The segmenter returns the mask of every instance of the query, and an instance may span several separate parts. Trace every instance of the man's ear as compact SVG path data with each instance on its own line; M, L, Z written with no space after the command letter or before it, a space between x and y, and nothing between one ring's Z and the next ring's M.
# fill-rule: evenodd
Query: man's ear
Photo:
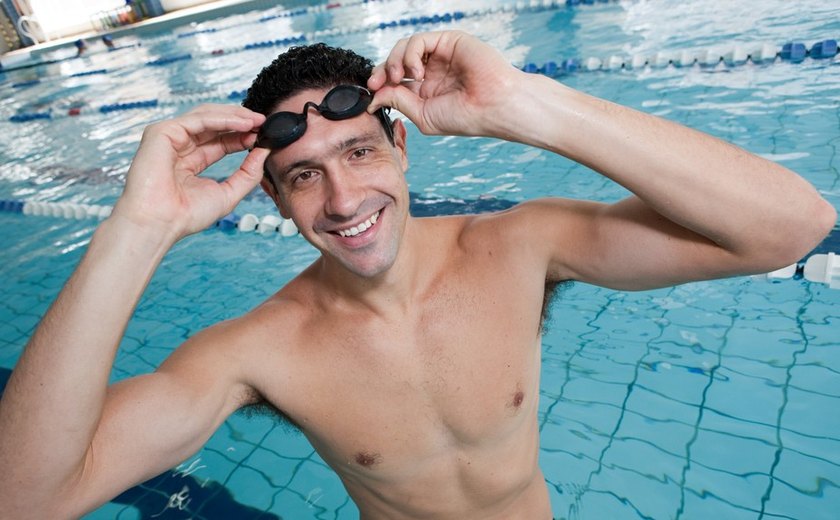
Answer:
M263 190L272 200L279 211L281 216L286 219L290 219L288 212L281 201L279 193L276 191L274 183L268 177L268 172L265 172L261 181L260 180L260 185Z
M407 171L409 164L407 156L406 146L407 134L406 129L401 119L396 119L392 122L392 126L394 141L394 145L399 154L403 172Z

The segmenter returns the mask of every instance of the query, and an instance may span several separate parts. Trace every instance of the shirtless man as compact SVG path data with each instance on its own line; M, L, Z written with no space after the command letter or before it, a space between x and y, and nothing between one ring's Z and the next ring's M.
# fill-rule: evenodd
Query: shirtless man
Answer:
M287 114L266 125L259 145L248 154L239 170L222 183L196 176L223 155L253 148L265 116L237 106L206 106L148 128L129 172L126 189L111 215L94 234L85 257L31 339L9 383L0 411L0 513L5 519L78 517L132 485L178 464L197 451L224 419L240 407L263 399L292 418L341 479L365 519L550 519L548 492L538 462L538 403L541 313L547 284L571 279L630 291L724 276L769 271L799 260L831 229L837 214L807 182L784 168L687 128L576 92L551 79L515 70L497 51L463 32L422 33L397 43L385 63L359 78L376 94L364 113L364 92L353 87L327 93L352 79L320 72L353 65L326 51L293 75L304 82L261 108L266 112L306 113L305 128ZM253 312L197 333L155 371L107 387L109 371L124 327L160 258L180 238L203 229L228 212L264 177L262 186L322 256ZM408 215L406 131L401 121L386 123L378 108L395 106L424 133L488 136L536 146L577 160L630 189L635 195L612 205L563 199L534 200L496 214L418 219ZM282 64L256 81L245 104L255 105L292 74Z

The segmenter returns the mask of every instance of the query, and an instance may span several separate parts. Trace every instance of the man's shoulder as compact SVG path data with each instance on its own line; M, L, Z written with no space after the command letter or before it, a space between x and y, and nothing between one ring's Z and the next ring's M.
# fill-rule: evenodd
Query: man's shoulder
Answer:
M276 329L290 330L303 321L306 315L310 312L312 299L318 290L317 284L312 281L306 270L294 278L252 310L232 321L236 327L250 334L276 334Z
M586 223L591 221L594 209L589 202L563 198L542 198L525 201L502 211L462 216L451 223L457 250L467 265L498 268L499 264L520 264L534 268L545 268L547 259L545 251L549 247L573 247L573 243L587 227Z
M589 201L585 201L556 197L544 197L521 202L505 210L472 215L464 221L462 233L468 236L476 236L482 238L487 234L492 234L498 238L510 237L516 239L528 239L532 233L549 220L554 226L563 225L564 215L568 222L591 210Z

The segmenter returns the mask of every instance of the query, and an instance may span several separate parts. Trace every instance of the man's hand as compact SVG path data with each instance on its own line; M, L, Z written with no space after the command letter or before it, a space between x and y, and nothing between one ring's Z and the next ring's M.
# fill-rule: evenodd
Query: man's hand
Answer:
M138 151L129 170L125 191L115 207L114 216L127 219L132 222L172 237L173 241L206 228L219 218L230 212L260 181L268 150L257 148L250 152L238 170L222 182L198 176L202 171L228 154L246 150L253 146L256 136L254 132L265 120L265 116L241 107L226 105L204 105L179 117L154 124L146 128Z
M369 88L375 92L374 101L368 109L371 113L383 106L391 106L406 115L425 134L496 136L495 125L499 115L504 112L516 86L518 71L496 50L473 36L457 31L416 34L397 43L385 62L375 67L368 82Z

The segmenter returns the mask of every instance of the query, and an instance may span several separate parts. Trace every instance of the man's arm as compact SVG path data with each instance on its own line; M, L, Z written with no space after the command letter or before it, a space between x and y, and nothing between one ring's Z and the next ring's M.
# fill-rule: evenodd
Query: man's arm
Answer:
M419 34L398 43L385 62L375 69L368 85L377 92L369 111L390 104L408 116L424 133L490 136L540 147L583 163L629 189L635 196L612 205L556 199L525 203L506 216L512 227L538 259L545 259L548 275L556 279L575 279L617 288L644 289L694 280L754 272L764 272L793 263L810 250L833 226L837 213L806 181L787 169L724 142L686 127L575 91L551 79L522 72L510 66L500 54L473 37L457 32ZM404 76L424 81L400 83Z
M226 339L225 327L194 338L153 374L140 377L106 388L115 353L134 308L162 257L179 238L203 229L228 212L259 182L266 153L263 149L250 153L238 171L221 183L197 175L228 153L242 151L253 145L253 131L265 118L240 107L205 106L178 118L150 126L144 133L141 145L130 169L125 190L111 216L96 230L85 256L31 338L8 383L0 407L0 458L5 464L0 476L0 499L4 514L14 518L57 518L77 516L138 480L145 479L187 457L243 399L243 383L228 371L213 375L213 368L224 368L219 352Z

